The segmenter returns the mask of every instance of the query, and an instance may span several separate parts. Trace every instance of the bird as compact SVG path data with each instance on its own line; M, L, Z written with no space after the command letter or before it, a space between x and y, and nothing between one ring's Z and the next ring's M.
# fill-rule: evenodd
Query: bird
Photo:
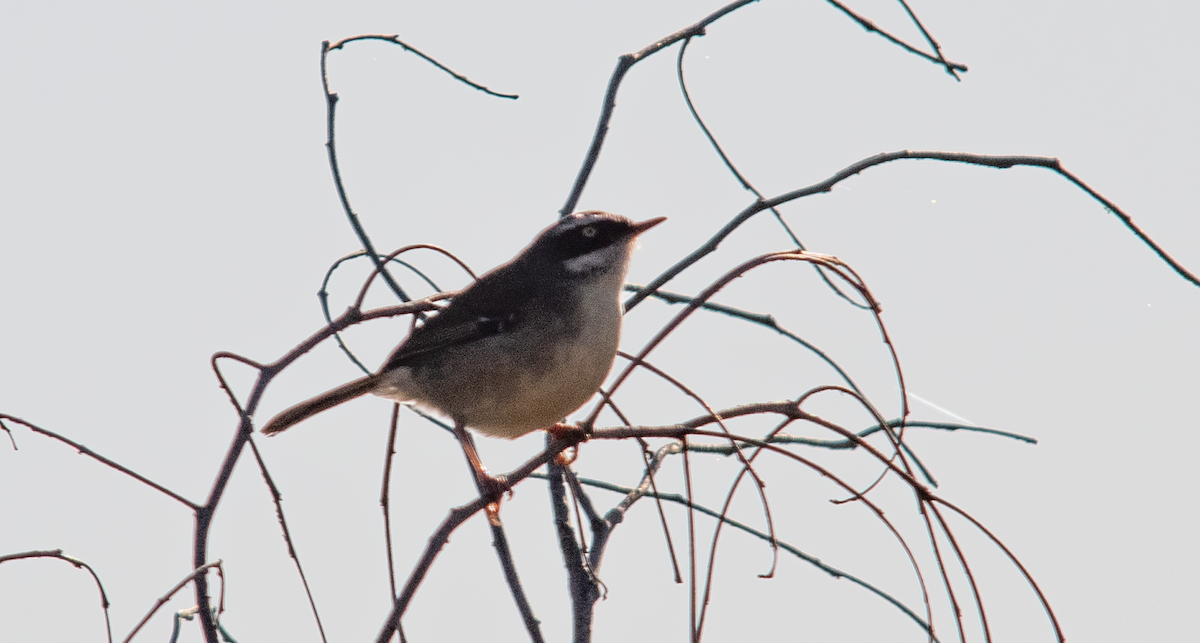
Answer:
M498 503L505 486L502 480L487 475L467 428L484 435L512 439L540 429L551 429L590 399L607 377L617 353L623 315L620 295L638 236L665 220L664 216L637 222L623 216L600 211L585 211L566 216L542 231L514 259L491 270L453 296L448 304L413 328L376 371L283 410L260 428L264 434L275 435L311 416L368 393L449 417L482 493L494 498L487 512L494 525L498 523Z

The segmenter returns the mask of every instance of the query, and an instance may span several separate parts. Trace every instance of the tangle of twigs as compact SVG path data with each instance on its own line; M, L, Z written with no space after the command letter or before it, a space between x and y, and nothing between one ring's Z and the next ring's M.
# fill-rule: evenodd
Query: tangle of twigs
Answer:
M962 588L954 588L948 569L956 565L966 579L985 641L992 640L985 605L968 558L942 510L958 515L1000 549L1028 583L1046 612L1055 640L1066 639L1046 596L1017 556L977 519L931 490L936 483L904 438L913 427L982 432L1030 442L1033 438L995 429L910 419L901 361L883 322L880 305L860 275L836 257L807 251L777 206L832 190L839 182L874 167L901 160L934 160L1002 169L1025 165L1051 170L1095 199L1182 278L1200 287L1200 280L1156 243L1125 212L1050 156L996 156L959 152L898 150L869 157L836 171L823 181L768 197L735 165L701 116L685 83L684 62L688 44L721 18L752 2L736 0L693 24L619 58L606 89L594 135L560 214L573 212L603 149L623 79L636 64L678 43L676 75L688 111L733 178L755 198L705 241L644 286L628 286L627 313L649 298L681 307L637 352L621 353L626 362L578 427L549 434L544 448L503 477L510 488L531 477L547 480L555 532L567 572L576 642L591 640L593 609L603 592L598 570L615 531L641 497L654 497L676 581L683 582L663 502L679 504L687 509L690 640L701 640L712 595L720 532L727 526L759 537L772 547L771 577L780 548L838 578L847 578L899 609L937 641L929 576L908 540L872 495L883 480L897 480L910 490L961 642L967 639L962 613ZM516 99L517 95L495 92L454 71L391 34L364 34L322 44L319 69L326 102L327 153L335 190L362 249L338 259L328 270L319 297L327 324L274 361L266 363L225 351L212 355L212 370L239 418L230 443L203 503L190 499L74 441L12 415L0 414L0 427L17 446L6 420L63 443L182 504L195 515L191 572L157 601L125 639L129 642L160 607L189 583L194 589L197 615L206 641L216 643L224 599L224 581L217 609L210 602L207 572L214 569L224 578L221 560L209 561L208 538L229 479L247 444L270 493L289 556L294 560L322 641L326 635L284 515L280 493L253 438L255 410L272 379L326 339L333 338L351 361L367 370L344 342L340 332L354 325L389 317L435 313L449 292L414 301L388 266L398 264L435 291L439 287L416 264L398 255L422 248L449 257L474 278L474 273L454 255L433 245L415 244L381 255L350 203L338 163L335 126L338 95L330 89L327 56L353 42L375 40L399 46L467 85L494 97ZM648 360L651 353L698 311L769 328L815 354L834 371L842 383L817 386L790 400L752 402L718 410L683 380ZM771 314L748 311L712 301L723 287L765 265L785 262L811 265L835 294L871 315L886 349L899 393L899 417L887 420L831 355L780 325ZM910 564L923 601L923 616L884 590L800 550L777 536L765 480L754 466L764 452L814 472L844 496L838 503L860 505L878 521ZM382 621L376 641L390 641L396 633L417 591L455 529L488 505L481 488L479 498L450 509L399 589L392 549L390 486L400 405L392 413L380 493L391 607ZM755 256L732 268L695 294L668 293L661 288L708 256L757 213L772 212L794 249ZM634 425L614 401L633 373L644 372L670 384L703 410L703 414L675 425L649 426ZM635 487L579 477L559 455L589 440L636 440L645 468ZM691 454L703 452L735 457L739 467L718 510L695 500ZM901 5L924 39L929 51L901 40L836 0L827 1L866 30L936 65L957 80L968 67L946 59L939 44L904 0ZM366 256L375 266L348 310L336 317L330 314L327 287L332 273L346 261ZM502 526L491 527L500 566L531 641L541 642L540 624L525 594ZM874 424L856 432L805 410L808 400L828 392L846 395L871 416ZM880 472L869 485L856 485L806 454L805 449L855 450L870 459ZM763 514L763 529L732 518L729 514L742 478L753 480ZM221 360L232 360L255 370L258 375L244 402L233 392L220 368ZM0 556L0 563L25 558L58 558L90 572L99 588L111 643L107 595L90 566L57 550L40 550ZM655 476L672 456L681 456L685 494L659 491ZM363 311L363 300L377 274L402 303ZM762 436L732 431L727 422L755 416L779 416L778 422ZM697 513L715 519L705 569L700 572ZM619 492L622 499L604 513L583 487ZM834 439L799 437L783 432L796 423L834 434ZM613 410L622 426L596 427L604 409ZM877 433L885 448L866 439ZM665 440L655 451L647 440Z

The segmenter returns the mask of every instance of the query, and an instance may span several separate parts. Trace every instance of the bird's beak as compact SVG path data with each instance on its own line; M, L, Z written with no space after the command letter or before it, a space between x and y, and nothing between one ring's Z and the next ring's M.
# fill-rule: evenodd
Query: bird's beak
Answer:
M658 217L632 224L632 229L631 236L637 236L664 221L668 218L665 217Z

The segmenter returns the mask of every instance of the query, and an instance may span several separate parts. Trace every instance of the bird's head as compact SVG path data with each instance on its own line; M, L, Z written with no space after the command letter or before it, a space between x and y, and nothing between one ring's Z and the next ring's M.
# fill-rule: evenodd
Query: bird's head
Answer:
M559 267L571 276L596 276L603 273L619 272L623 278L638 236L663 221L666 217L659 217L640 222L634 222L626 217L599 211L586 211L565 217L539 234L523 254L533 262L552 269Z

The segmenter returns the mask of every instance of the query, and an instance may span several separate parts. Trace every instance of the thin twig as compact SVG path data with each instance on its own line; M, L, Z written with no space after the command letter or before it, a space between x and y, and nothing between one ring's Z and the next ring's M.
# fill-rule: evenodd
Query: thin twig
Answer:
M959 637L960 643L966 643L965 634L962 618L962 610L947 571L940 548L937 541L937 536L927 511L924 498L918 491L917 495L918 505L918 512L926 529L931 549L941 578L951 605L951 610Z
M713 417L720 428L729 435L730 431L719 414L700 396L681 382L643 359L637 360L623 351L618 351L618 355L637 363L652 373L664 379L697 402ZM729 443L742 467L739 473L738 480L747 472L755 482L769 533L775 535L774 523L765 490L766 485L752 465L752 458L747 458L735 441L730 439ZM772 545L772 562L770 570L761 577L768 578L773 576L778 560L778 549ZM707 606L708 594L707 587L712 577L712 568L715 558L710 556L709 568L707 573L706 588L703 605ZM702 630L704 618L704 608L702 608L697 625L697 638ZM714 536L713 549L715 554L717 536Z
M476 450L470 435L460 425L455 432L459 436L465 459L480 498L490 503L495 503L494 510L489 507L489 519L489 524L493 538L493 544L503 574L511 595L525 625L532 643L544 643L540 628L540 622L534 614L520 581L505 531L498 515L500 502L500 497L489 497L489 491L484 485L484 481L470 455ZM512 485L506 486L511 491Z
M1004 169L1020 166L1042 167L1054 171L1085 192L1115 215L1147 246L1184 279L1200 287L1200 279L1176 261L1133 222L1132 218L1116 205L1066 169L1057 158L1011 155L998 156L955 152L899 150L867 157L838 171L823 181L764 200L758 200L742 210L704 244L661 274L624 302L624 309L628 311L683 271L717 249L720 243L754 215L775 206L812 195L831 192L835 185L872 167L899 160L935 160Z
M747 261L731 269L709 285L668 322L662 326L637 354L637 359L643 359L695 311L732 281L761 266L780 261L801 261L823 265L851 285L871 304L877 324L892 356L894 367L899 375L899 361L889 341L879 313L880 307L860 279L850 268L835 257L800 251L786 251L765 254ZM624 368L611 385L610 391L614 392L629 376L637 365L635 361ZM660 283L649 287L634 295L632 299L643 298L658 287ZM584 423L593 422L601 408L598 404L588 416ZM904 388L902 375L900 378L901 400L904 404ZM630 305L627 301L626 312ZM908 414L904 411L902 417Z
M622 521L624 513L636 499L627 499L608 511L600 525L594 525L594 538L593 547L588 559L590 568L598 572L611 531ZM644 477L639 488L647 486L657 493L658 491L654 477L661 460L658 456L652 456L649 451L649 444L638 438L637 443L646 468ZM670 531L661 501L656 500L656 506L674 575L674 579L677 584L683 583ZM599 392L604 400L605 405L613 411L625 427L632 424L612 399L607 391L600 388ZM670 448L670 444L662 448Z
M693 420L669 427L644 427L597 429L593 431L592 439L621 439L633 437L682 439L689 436L727 437L727 433L697 428L717 421L711 416L702 416ZM927 622L932 623L931 605L923 574L913 552L895 526L888 520L880 507L866 497L857 498L858 502L870 510L884 525L902 547L918 580L926 610ZM775 445L760 440L734 435L734 439L770 451L807 467L853 495L857 492L851 485L824 467L804 457ZM735 407L719 412L723 419L764 412L791 415L811 421L819 421L815 417L800 410L790 403L762 403ZM886 456L864 442L863 447L879 460L888 466L912 488L928 499L937 498L904 471L895 467ZM854 435L842 429L847 438Z
M726 167L744 189L751 192L760 200L766 198L735 166L700 115L693 102L685 80L683 62L691 39L687 38L681 45L676 63L677 77L681 92L691 115ZM853 300L832 282L819 265L813 265L814 269L832 291L853 306L866 309L866 305ZM769 209L777 221L799 250L807 249L776 208Z
M906 428L926 428L951 432L957 431L976 432L1009 438L1030 444L1037 444L1037 439L1019 434L990 428L952 423L912 420L905 422ZM834 440L802 437L781 433L768 438L768 442L778 444L797 444L835 450L851 450L858 447L858 442L845 439ZM692 451L732 455L732 448L725 444L705 445L692 443L689 447ZM855 433L861 439L883 430L878 424ZM896 428L901 424L900 420L894 419L887 422L888 427Z
M195 527L193 533L193 564L197 569L207 563L207 546L213 518L226 489L233 471L253 431L253 415L268 385L277 374L335 333L348 327L369 320L409 314L436 309L435 301L446 295L435 295L418 301L366 311L351 308L329 324L314 333L276 361L262 366L239 419L238 427L224 456L204 506L195 506ZM218 643L216 623L207 609L200 609L197 614L206 643ZM207 579L202 575L194 579L196 605L209 606Z
M315 601L310 588L299 557L296 551L284 513L282 503L282 495L271 477L255 441L252 436L248 441L253 455L273 500L277 517L288 552L289 556L294 562L303 586L322 641L328 643Z
M662 438L678 440L689 435L695 435L728 439L726 433L699 428L717 421L707 414L679 424L657 427L638 426L594 429L590 437L582 431L562 431L554 435L548 434L549 444L544 450L502 477L512 487L554 460L561 451L576 446L586 439ZM410 575L383 624L376 643L384 643L395 632L394 623L403 614L424 577L452 532L464 521L485 507L487 503L482 497L453 510L430 537L427 547ZM721 418L725 419L765 413L786 415L813 421L813 416L801 411L791 402L764 402L736 406L717 411ZM827 469L800 455L750 437L733 434L733 438L739 442L762 448L804 465L852 494L854 488ZM922 573L910 548L880 507L864 497L860 503L872 512L898 541L912 565L928 610L929 599ZM882 462L889 462L888 457L864 442L861 446ZM895 472L911 486L920 488L920 483L899 468ZM843 436L852 439L853 434L847 431ZM925 492L930 499L938 499L930 493Z
M210 361L210 366L217 378L221 389L225 391L232 405L239 415L243 414L243 409L234 392L227 382L220 368L219 363L219 359L228 359L242 363L261 371L262 365L255 361L235 353L224 351L218 351L211 356Z
M26 427L32 431L68 445L77 450L80 454L85 455L111 468L121 472L195 510L199 508L198 504L154 481L106 457L99 454L87 447L70 439L15 416L0 412L0 421L7 420Z
M845 579L875 594L893 605L928 632L929 625L911 609L894 597L864 580L828 564L817 558L782 540L777 540L780 548L825 572L835 579ZM690 503L681 494L649 491L640 487L632 488L584 477L579 477L580 484L624 494L626 498L637 496L650 496L658 500L686 506ZM769 541L770 537L767 533L761 531L700 504L692 503L691 506L697 511L714 519L765 541ZM546 474L534 473L531 478L546 479ZM689 449L695 451L695 445L689 445Z
M780 325L772 314L756 313L725 305L707 301L700 304L700 309L722 314L769 328L799 344L811 352L835 370L850 388L861 392L857 385L840 365L819 348ZM696 298L672 292L660 290L650 291L644 286L633 284L625 284L624 290L636 293L647 291L648 295L669 304L692 304Z
M689 550L689 643L699 643L699 629L697 617L697 564L695 512L692 506L694 499L690 466L690 458L687 449L688 437L685 433L679 438L682 451L685 497L688 503L687 520L687 530ZM713 413L714 421L719 421L720 415Z
M399 39L397 34L362 34L342 39L327 47L329 51L341 49L346 43L364 40L377 40L389 42L398 45L404 50L414 54L463 83L487 94L496 97L516 100L520 97L516 94L510 94L497 92L477 83L447 67L424 53Z
M367 256L365 251L360 250L337 259L327 270L320 289L317 294L323 317L327 323L332 323L333 320L329 305L329 298L328 287L334 273L344 262L357 258ZM364 365L345 343L340 332L334 334L334 338L338 346L351 362L365 374L369 374L370 370ZM427 275L411 264L399 259L390 260L396 263L412 272L420 278L436 292L442 291Z
M948 74L958 81L962 81L956 72L956 67L947 61L944 57L940 45L927 30L919 18L905 0L898 0L912 21L922 34L928 44L935 53L936 61L942 64ZM962 71L966 71L964 67Z
M990 627L981 594L973 573L952 531L935 503L927 503L926 507L932 512L955 554L956 557L968 580L984 634L985 643L992 643Z
M697 628L698 632L702 632L712 591L712 584L715 573L715 564L720 536L737 490L750 467L746 465L741 467L730 486L720 512L720 518L714 528L713 536L711 540L708 567L706 574L703 604ZM767 575L760 575L759 578L768 578L773 576L777 565L777 559L779 547L776 535L772 529L769 537L769 541L772 547L773 557L771 569ZM785 418L765 437L768 441L795 420L791 418ZM748 456L748 460L751 464L763 450L756 449Z
M107 639L108 643L113 642L109 611L110 603L99 577L91 566L79 559L65 555L61 549L53 550L36 550L4 555L0 555L0 564L15 560L37 558L51 558L65 561L78 568L85 569L92 577L99 591L105 622Z
M124 639L124 643L129 643L140 630L162 606L168 602L175 593L199 576L206 573L209 569L216 568L220 570L222 566L222 562L219 558L218 560L208 563L194 570L167 592L156 600L154 605L150 609Z
M1004 552L1006 556L1019 571L1034 591L1047 615L1059 643L1066 643L1065 635L1045 595L1030 573L1010 549L997 537L981 523L972 516L952 503L941 498L930 496L930 502L935 502L947 507L970 522L991 541Z
M429 56L400 40L396 34L363 34L339 40L331 45L329 41L323 41L320 58L320 69L323 89L326 97L327 119L327 134L326 149L336 189L345 214L366 253L374 263L388 285L401 301L409 302L409 297L386 269L386 264L378 255L358 216L351 206L341 178L340 169L337 158L335 132L337 93L330 90L327 67L327 59L330 51L340 49L347 43L364 40L376 40L389 42L399 46L404 50L414 54L467 85L493 96L504 98L516 99L518 95L498 93L474 82L452 70Z
M381 482L380 503L383 516L386 553L388 573L390 588L389 598L396 596L396 584L390 521L390 484L392 465L394 460L399 411L401 406L399 403L393 403L393 410L389 426L382 483Z
M942 57L939 47L934 42L936 56L924 52L912 46L880 28L871 21L855 12L836 0L826 0L832 5L844 13L867 31L876 33L885 39L910 53L926 59L937 64L943 65L947 72L957 80L961 80L955 72L968 72L968 67L960 63L948 61ZM932 40L918 21L918 26L928 39ZM915 16L910 11L910 15L915 21Z
M540 621L534 614L521 584L503 526L489 523L493 536L493 544L511 595L523 621L530 639L534 643L543 643L544 639L540 630Z
M441 550L448 541L451 533L460 525L473 515L483 509L487 503L480 497L470 503L450 510L448 515L430 537L421 558L417 562L400 593L395 599L392 609L387 616L375 643L387 643L396 632L396 627L411 601L413 596Z
M559 212L560 216L566 216L574 212L576 206L600 153L616 103L616 94L625 75L636 63L675 43L704 34L707 26L724 16L755 0L738 0L719 9L692 25L658 40L636 52L619 56L617 64L610 78L603 101L601 113L587 153L567 199Z
M623 522L625 515L640 498L646 496L648 491L655 498L656 508L666 543L675 583L682 585L683 581L662 503L658 496L659 492L654 477L667 454L678 453L682 448L678 442L673 441L666 444L653 454L649 454L648 443L641 439L637 439L645 466L643 476L638 486L631 491L615 506L605 514L606 529L603 533L603 538L595 541L592 553L592 567L598 569L603 550L615 527Z
M18 451L18 448L11 430L4 423L2 419L0 419L0 430L2 430L6 433L10 440L10 443L14 451Z

